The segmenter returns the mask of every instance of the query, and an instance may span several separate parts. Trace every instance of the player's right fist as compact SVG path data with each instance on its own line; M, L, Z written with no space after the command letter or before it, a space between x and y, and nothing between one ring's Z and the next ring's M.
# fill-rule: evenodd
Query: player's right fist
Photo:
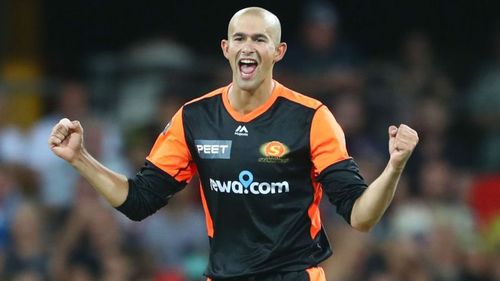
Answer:
M53 128L51 134L48 140L49 147L57 156L71 163L74 161L81 151L83 146L83 129L79 121L71 121L66 118L62 118Z

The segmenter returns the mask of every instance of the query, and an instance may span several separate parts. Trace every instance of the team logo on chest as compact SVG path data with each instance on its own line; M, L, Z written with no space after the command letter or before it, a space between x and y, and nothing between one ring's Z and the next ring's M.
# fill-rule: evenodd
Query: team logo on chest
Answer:
M289 152L289 148L284 144L278 141L271 141L261 145L259 150L261 155L264 156L258 159L258 162L269 163L285 163L289 162L290 158L285 158Z
M247 128L243 125L239 125L236 129L234 134L238 136L248 136L248 132Z

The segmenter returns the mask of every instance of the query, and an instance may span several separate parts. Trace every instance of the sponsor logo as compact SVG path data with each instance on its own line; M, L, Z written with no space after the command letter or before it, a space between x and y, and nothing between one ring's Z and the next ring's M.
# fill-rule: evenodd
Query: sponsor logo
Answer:
M232 141L230 140L195 140L195 145L200 158L205 159L230 159L231 155L231 151Z
M248 136L248 132L247 128L243 125L239 125L236 129L234 134L238 136Z
M254 181L254 175L249 171L245 170L240 172L238 180L228 181L223 181L217 180L210 178L210 187L212 191L223 193L242 194L267 195L270 194L274 194L289 193L289 184L287 181L275 182L258 182Z
M290 158L285 158L289 152L289 148L284 144L278 141L273 141L262 144L260 147L260 152L263 157L258 158L258 162L271 163L285 163L289 162Z

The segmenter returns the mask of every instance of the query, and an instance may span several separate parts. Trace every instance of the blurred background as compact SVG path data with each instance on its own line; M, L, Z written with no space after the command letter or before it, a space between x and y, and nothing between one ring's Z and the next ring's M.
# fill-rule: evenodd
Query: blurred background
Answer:
M259 5L273 11L281 20L288 53L275 69L275 78L289 87L317 98L328 105L345 131L350 153L360 165L366 180L370 182L382 171L387 160L387 126L406 122L420 133L420 143L408 165L393 202L379 225L369 234L358 233L341 220L327 200L322 205L322 219L334 248L334 255L323 264L329 281L369 280L374 281L415 281L448 280L455 281L500 280L500 22L498 1L363 1L359 0L343 1L185 1L0 0L0 281L124 281L131 280L176 281L201 281L207 257L208 243L196 179L165 208L140 223L131 222L109 206L66 164L52 155L46 143L53 125L63 116L81 121L86 131L86 145L93 155L110 168L130 176L141 166L155 139L178 108L185 102L230 82L230 69L220 52L220 40L225 37L229 19L238 9L251 5Z

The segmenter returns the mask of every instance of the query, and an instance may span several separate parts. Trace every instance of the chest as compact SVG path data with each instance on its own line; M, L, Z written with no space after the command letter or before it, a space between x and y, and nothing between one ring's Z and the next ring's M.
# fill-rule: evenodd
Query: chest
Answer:
M309 169L310 155L309 136L311 117L296 108L284 105L276 104L263 114L248 122L240 122L229 115L223 106L199 107L194 114L188 114L184 120L186 138L192 157L198 168L200 175L204 173L224 177L238 177L242 171L249 171L254 175L265 175L265 177L288 177L299 171L302 173Z

